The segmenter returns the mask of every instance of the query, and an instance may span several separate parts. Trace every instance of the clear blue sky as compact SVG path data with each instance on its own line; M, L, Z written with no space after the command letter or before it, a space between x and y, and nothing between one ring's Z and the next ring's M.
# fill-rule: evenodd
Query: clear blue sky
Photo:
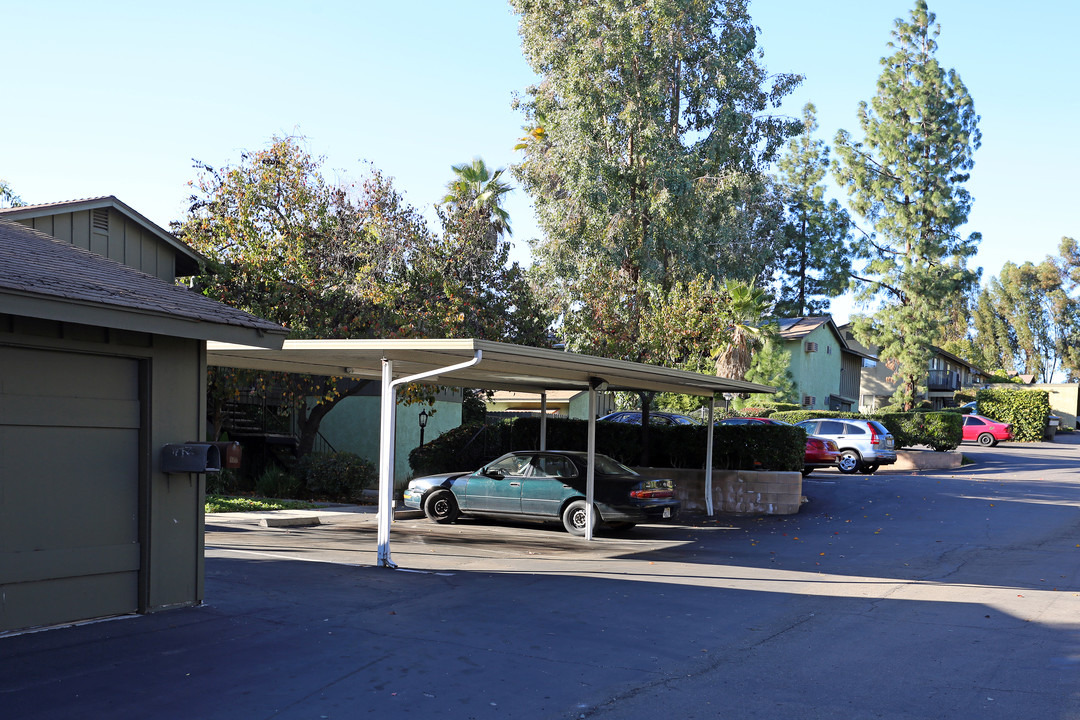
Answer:
M412 204L426 210L440 198L452 165L479 156L496 168L514 163L523 119L509 107L513 97L535 79L521 55L516 19L501 0L383 2L374 0L150 3L96 2L5 3L2 57L6 69L0 119L0 175L29 203L113 194L163 226L184 215L193 157L217 166L237 161L242 150L263 147L274 134L304 134L312 154L326 156L328 169L342 177L360 178L366 159L391 175ZM959 72L974 99L984 137L969 187L976 200L967 230L984 234L976 264L995 276L1005 261L1037 261L1056 251L1060 236L1080 234L1080 210L1074 173L1080 165L1080 146L1075 135L1080 109L1074 34L1080 25L1080 2L1017 3L1000 0L933 0L929 4L942 26L938 59ZM822 138L829 142L841 127L860 137L855 114L858 102L872 97L894 18L908 15L914 0L825 0L753 0L751 8L769 71L803 73L807 79L782 110L796 117L807 100L817 104ZM528 259L524 240L538 234L527 195L518 190L508 200L519 259ZM838 302L833 309L842 320L851 303Z

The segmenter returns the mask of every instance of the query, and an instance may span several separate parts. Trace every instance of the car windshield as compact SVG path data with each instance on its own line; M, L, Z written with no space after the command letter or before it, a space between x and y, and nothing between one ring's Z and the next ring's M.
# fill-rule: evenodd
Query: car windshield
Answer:
M512 475L522 475L525 469L529 464L531 457L530 455L512 455L498 459L483 469L483 473L499 473L505 476Z
M637 475L637 473L628 467L607 456L598 454L595 457L595 469L597 473L605 475Z

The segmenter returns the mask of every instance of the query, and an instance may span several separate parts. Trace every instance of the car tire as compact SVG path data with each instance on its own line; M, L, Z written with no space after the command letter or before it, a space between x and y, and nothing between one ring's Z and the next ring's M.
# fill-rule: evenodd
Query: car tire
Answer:
M432 492L424 499L423 509L426 517L434 522L442 524L453 523L461 515L456 499L451 491L444 489L440 489Z
M863 466L863 472L866 474L872 474L878 470L881 464L877 463L872 463Z
M576 536L584 536L586 533L587 504L585 500L576 500L567 505L562 514L562 523L567 532ZM599 514L594 506L592 528L594 532L599 518Z
M861 457L857 451L851 450L844 450L841 454L838 464L838 468L842 474L853 474L858 472L862 464Z
M996 445L997 441L991 433L985 432L980 434L979 433L977 440L979 444L985 447L988 447Z

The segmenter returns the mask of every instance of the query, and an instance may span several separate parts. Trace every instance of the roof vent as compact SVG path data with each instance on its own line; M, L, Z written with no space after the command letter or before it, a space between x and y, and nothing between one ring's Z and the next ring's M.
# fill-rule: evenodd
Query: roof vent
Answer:
M108 208L96 208L92 210L91 216L92 226L93 230L108 233L109 229L109 212Z

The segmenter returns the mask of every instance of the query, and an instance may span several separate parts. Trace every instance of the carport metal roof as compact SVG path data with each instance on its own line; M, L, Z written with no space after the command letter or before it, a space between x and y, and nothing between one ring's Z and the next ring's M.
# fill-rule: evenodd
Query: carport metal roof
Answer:
M514 390L540 393L549 390L587 390L592 378L601 378L610 390L643 390L709 396L719 393L774 393L774 388L758 384L625 361L602 358L550 349L529 347L474 339L286 340L280 351L212 342L208 344L208 363L212 365L336 376L380 378L382 359L393 361L396 378L443 370L425 379L426 383L497 390ZM478 350L484 356L481 363L447 372L446 367L472 359Z
M211 342L207 343L207 364L258 370L381 379L379 525L378 565L396 567L390 557L389 540L393 493L394 440L397 386L415 382L498 390L516 390L543 393L553 389L589 390L587 505L586 539L591 539L593 520L596 393L600 390L639 390L690 394L710 398L706 466L706 501L711 515L712 415L716 393L774 392L774 387L654 366L554 350L471 339L286 340L281 350ZM541 450L544 445L546 413L541 413Z

